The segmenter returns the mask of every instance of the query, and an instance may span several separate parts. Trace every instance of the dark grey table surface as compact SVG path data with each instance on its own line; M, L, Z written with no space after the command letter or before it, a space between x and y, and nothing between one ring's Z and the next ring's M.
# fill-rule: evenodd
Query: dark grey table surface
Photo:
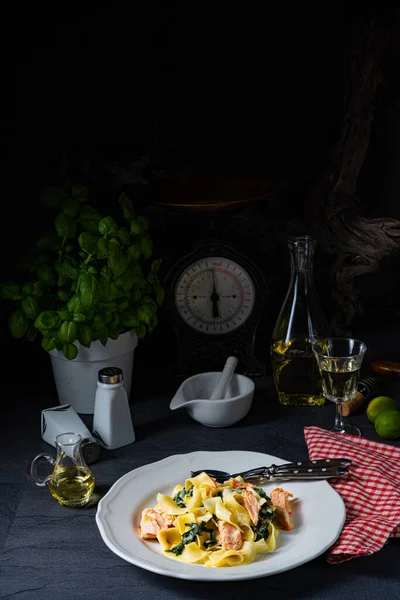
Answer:
M330 566L323 555L286 573L249 581L229 582L229 569L226 583L191 582L154 574L126 562L114 554L103 542L95 521L96 507L70 509L60 506L45 489L37 487L28 476L29 462L37 452L55 450L40 439L40 410L57 405L56 397L26 396L18 401L9 396L9 410L1 420L0 487L0 598L14 598L19 600L144 599L178 600L241 599L250 596L263 598L270 594L283 599L289 598L323 600L334 599L349 600L354 598L391 600L400 597L399 573L400 559L400 540L390 542L377 554ZM258 390L250 413L243 421L229 428L217 429L206 428L192 420L184 411L170 412L169 407L170 395L132 400L132 412L137 440L134 444L115 451L104 452L97 463L91 465L96 478L98 492L102 494L121 476L137 467L159 460L171 455L196 451L248 450L266 453L289 460L308 458L303 429L305 425L331 426L334 413L334 406L315 408L287 408L278 406L269 386L262 390ZM378 439L365 414L350 418L368 439ZM399 384L390 383L384 390L400 400ZM9 388L9 395L18 390L16 385Z

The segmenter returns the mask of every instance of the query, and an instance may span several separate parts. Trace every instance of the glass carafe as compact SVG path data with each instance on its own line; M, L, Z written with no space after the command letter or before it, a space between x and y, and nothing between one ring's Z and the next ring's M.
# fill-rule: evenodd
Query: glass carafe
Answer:
M324 397L322 393L317 363L314 357L311 345L313 341L329 336L329 329L317 296L313 280L313 259L315 240L308 236L289 238L288 243L291 261L291 271L289 288L273 331L271 347L271 360L272 372L280 403L284 405L301 406L319 406L324 404Z
M58 435L55 439L55 443L57 451L56 460L51 455L44 453L37 455L33 460L31 466L31 476L37 485L43 487L47 485L49 490L52 495L60 504L71 507L78 507L87 504L95 488L95 479L93 474L87 465L82 454L82 438L79 434L71 433L65 433ZM41 459L46 459L53 467L52 473L43 479L38 476L38 464Z

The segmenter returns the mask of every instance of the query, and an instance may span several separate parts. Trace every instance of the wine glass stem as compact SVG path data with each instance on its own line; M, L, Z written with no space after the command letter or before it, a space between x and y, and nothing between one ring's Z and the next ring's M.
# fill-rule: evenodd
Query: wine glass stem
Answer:
M343 431L344 429L343 417L342 410L342 403L338 402L336 402L336 410L335 421L334 430L337 431Z

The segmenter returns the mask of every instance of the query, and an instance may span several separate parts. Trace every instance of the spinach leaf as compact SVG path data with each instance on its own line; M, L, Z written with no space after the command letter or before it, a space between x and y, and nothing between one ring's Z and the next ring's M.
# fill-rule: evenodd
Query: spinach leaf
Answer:
M210 529L210 538L204 542L204 546L206 550L207 549L213 546L217 543L214 530Z
M259 514L259 521L263 521L267 520L271 522L273 521L275 517L275 513L273 508L267 504L264 504L261 508Z
M181 507L185 509L186 505L184 502L184 498L187 496L192 497L193 495L193 485L188 489L187 490L184 488L181 490L175 495L173 499L176 504Z
M196 536L201 534L203 531L211 533L209 534L214 534L213 530L205 526L202 521L199 526L195 523L185 523L186 526L191 528L189 530L182 534L182 542L167 551L172 553L178 556L183 553L184 546L192 542Z
M256 537L255 541L260 541L258 540L263 539L267 540L269 536L268 525L269 527L269 522L265 522L257 526L252 526L252 530L256 533Z
M270 501L270 498L262 488L257 487L253 489L260 495L260 497L264 498L269 501Z

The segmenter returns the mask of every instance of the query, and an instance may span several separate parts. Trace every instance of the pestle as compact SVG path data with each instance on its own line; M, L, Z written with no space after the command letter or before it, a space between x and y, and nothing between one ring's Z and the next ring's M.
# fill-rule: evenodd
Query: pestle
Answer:
M230 382L238 362L237 357L232 356L227 359L219 380L215 388L210 397L210 400L216 400L223 399L225 396Z

